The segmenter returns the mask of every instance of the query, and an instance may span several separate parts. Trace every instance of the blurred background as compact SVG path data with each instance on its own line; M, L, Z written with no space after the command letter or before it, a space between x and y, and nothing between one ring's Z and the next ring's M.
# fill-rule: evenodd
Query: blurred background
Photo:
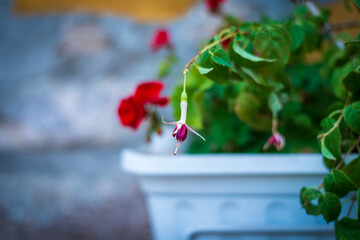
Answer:
M208 11L203 1L136 0L128 1L102 0L80 1L60 0L56 1L34 0L0 0L0 239L151 239L150 230L145 207L144 197L136 184L136 179L123 172L119 166L119 154L123 148L135 147L145 144L146 123L137 131L121 127L116 112L120 100L132 93L139 82L156 79L158 65L166 55L165 51L151 52L149 45L153 33L160 26L169 29L178 59L170 75L164 79L166 86L164 95L170 95L172 89L181 79L181 69L197 52L200 45L216 31L220 18ZM247 20L255 20L264 15L278 19L286 18L294 6L290 0L251 0L228 0L223 7L223 11ZM331 21L344 21L345 9L341 1L319 1L337 10ZM166 119L172 119L172 112L169 106L160 110Z

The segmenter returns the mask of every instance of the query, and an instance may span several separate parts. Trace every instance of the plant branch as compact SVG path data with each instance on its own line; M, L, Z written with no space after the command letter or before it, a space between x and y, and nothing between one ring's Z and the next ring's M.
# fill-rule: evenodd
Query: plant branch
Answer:
M341 121L344 116L345 107L347 106L349 99L350 98L347 98L344 106L341 112L341 114L335 123L334 123L332 128L330 129L325 133L318 135L317 138L323 138L327 136L333 131L340 125Z
M344 162L345 160L348 156L348 155L352 153L359 144L360 142L360 135L359 137L354 145L351 147L350 148L342 159L336 167L335 169L339 169Z
M352 201L347 214L347 217L349 217L354 204L357 198L357 193L355 193L352 199Z
M199 52L186 64L184 69L183 72L184 76L189 70L192 63L193 64L196 60L199 57L205 52L207 51L218 44L232 38L236 35L237 31L235 31L223 37L218 40L211 43L207 45Z

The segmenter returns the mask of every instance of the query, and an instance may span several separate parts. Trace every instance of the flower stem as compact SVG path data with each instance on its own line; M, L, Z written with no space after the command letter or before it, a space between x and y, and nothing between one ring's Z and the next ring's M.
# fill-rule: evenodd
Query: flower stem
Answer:
M184 69L183 72L184 76L189 71L191 64L193 64L196 60L199 57L205 52L207 51L218 44L224 41L234 37L236 35L237 31L235 31L223 37L218 40L211 43L207 45L199 52L186 64Z

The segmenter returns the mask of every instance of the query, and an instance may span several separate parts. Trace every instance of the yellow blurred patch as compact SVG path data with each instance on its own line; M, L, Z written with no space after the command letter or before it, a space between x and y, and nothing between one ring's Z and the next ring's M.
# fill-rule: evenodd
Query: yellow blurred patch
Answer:
M83 12L99 14L106 14L123 15L131 18L137 21L146 22L164 22L178 18L185 14L198 0L129 0L62 0L16 0L14 4L14 9L17 14L38 14Z

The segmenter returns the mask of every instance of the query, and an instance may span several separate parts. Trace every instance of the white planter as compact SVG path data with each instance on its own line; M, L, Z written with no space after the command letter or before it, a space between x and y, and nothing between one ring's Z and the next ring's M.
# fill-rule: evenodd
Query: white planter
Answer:
M154 240L217 239L254 239L258 240L281 239L334 239L333 223L327 225L321 216L316 217L307 215L300 205L299 200L299 192L302 186L313 186L321 183L323 176L329 172L323 164L321 154L221 154L195 155L183 154L175 156L168 154L148 154L125 149L122 153L122 166L128 172L139 176L140 183L145 194L151 223ZM347 211L348 206L344 205L342 214Z

